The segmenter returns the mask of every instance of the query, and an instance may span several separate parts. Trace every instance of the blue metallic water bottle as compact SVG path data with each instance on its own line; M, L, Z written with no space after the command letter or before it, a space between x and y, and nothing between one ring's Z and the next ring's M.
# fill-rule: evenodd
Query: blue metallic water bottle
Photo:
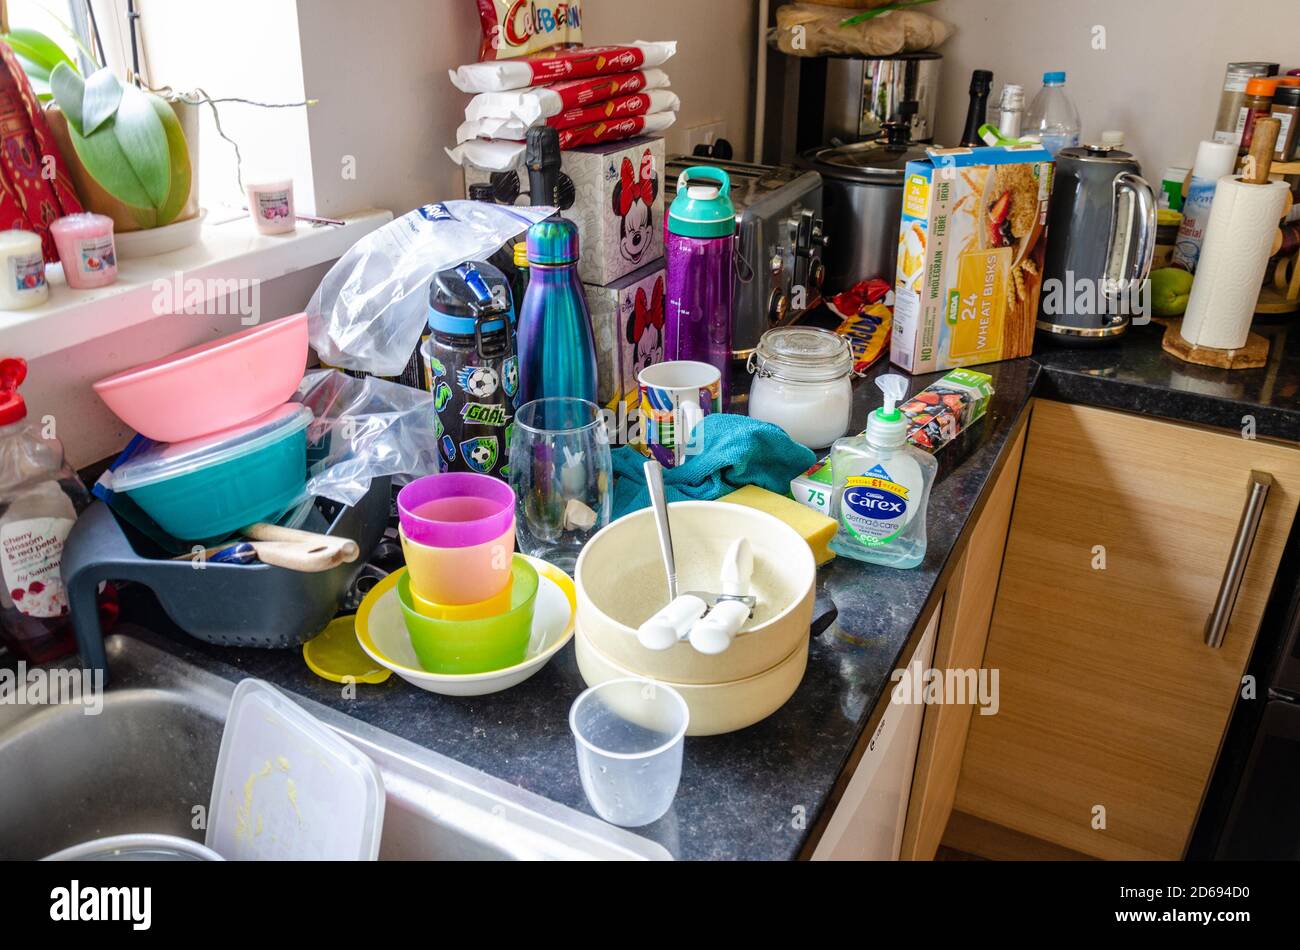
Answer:
M570 397L595 402L597 390L597 365L590 313L576 267L579 255L579 238L576 226L567 219L553 218L535 224L528 230L526 242L530 271L529 282L520 311L517 335L521 387L515 403L520 406L537 398Z

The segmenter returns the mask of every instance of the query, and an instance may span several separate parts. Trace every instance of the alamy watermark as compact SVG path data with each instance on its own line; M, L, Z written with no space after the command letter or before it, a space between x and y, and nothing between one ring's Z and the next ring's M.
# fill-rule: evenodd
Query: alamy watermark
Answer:
M103 710L104 670L28 667L24 661L19 661L14 668L0 668L0 705L38 706L49 705L81 706L85 715L99 715Z
M902 705L920 704L929 705L973 705L978 707L980 715L988 716L995 715L1001 706L999 689L1000 673L999 669L927 669L917 660L904 669L894 670L890 680L894 684L890 702Z
M150 308L155 315L205 315L238 316L242 325L251 326L260 323L260 280L236 278L207 278L187 277L178 270L169 278L157 278L152 282L153 297Z

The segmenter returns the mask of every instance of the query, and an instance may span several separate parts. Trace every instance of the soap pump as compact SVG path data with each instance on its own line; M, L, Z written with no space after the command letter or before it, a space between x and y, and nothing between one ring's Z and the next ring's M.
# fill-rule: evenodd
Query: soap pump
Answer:
M834 478L831 515L839 525L830 547L839 555L891 567L912 569L922 562L926 548L926 512L929 494L937 473L937 462L932 456L908 442L909 422L898 405L906 400L908 379L896 374L884 374L875 381L883 393L883 406L871 413L865 433L836 441L831 452L831 465Z

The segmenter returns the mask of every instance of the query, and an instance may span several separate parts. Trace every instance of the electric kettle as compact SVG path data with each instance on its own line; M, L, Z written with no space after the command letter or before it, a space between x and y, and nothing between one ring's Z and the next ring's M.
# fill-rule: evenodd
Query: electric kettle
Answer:
M1060 149L1056 157L1055 181L1048 213L1048 237L1037 330L1062 343L1091 344L1112 341L1124 333L1132 322L1145 323L1149 316L1149 278L1156 244L1156 198L1152 188L1141 176L1140 166L1130 153L1112 147L1090 145Z

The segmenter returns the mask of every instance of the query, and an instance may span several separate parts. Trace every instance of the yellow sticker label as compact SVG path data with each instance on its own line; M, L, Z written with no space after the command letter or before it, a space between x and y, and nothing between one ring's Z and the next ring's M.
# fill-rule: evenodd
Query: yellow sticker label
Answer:
M867 475L862 476L850 476L845 479L845 488L856 487L866 487L888 491L897 495L904 500L908 500L909 489L905 486L887 479Z
M970 251L960 255L956 285L947 316L951 326L949 353L954 360L976 357L993 360L1001 356L1006 315L1008 280L1013 257L1013 248L1004 248Z
M904 196L904 215L924 218L928 217L930 186L928 179L924 176L914 174L909 177L906 184Z

